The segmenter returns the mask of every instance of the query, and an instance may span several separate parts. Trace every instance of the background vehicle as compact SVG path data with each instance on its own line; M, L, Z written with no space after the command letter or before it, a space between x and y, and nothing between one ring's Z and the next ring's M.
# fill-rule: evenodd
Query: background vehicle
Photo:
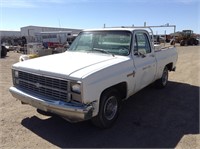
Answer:
M166 42L165 38L158 35L154 35L153 40L155 45L156 44L165 43Z
M69 44L71 44L77 35L73 35L71 31L53 31L51 32L41 32L36 34L36 41L39 42L43 43L46 48L50 48L55 49L53 48L61 47L68 43Z
M198 45L199 43L199 41L198 41L196 36L193 32L192 30L184 30L181 32L176 33L177 35L175 39L175 43L180 43L180 46L191 45Z
M52 54L52 49L48 49L44 47L43 46L41 43L28 43L28 44L24 46L24 51L25 55L21 55L19 59L19 61L23 61L34 58L43 56Z

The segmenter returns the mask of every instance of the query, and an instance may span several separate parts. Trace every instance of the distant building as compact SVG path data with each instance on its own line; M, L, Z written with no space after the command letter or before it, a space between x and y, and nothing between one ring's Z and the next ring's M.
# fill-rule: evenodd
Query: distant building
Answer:
M14 43L14 39L21 38L21 31L0 31L0 44L5 43L13 44Z
M21 31L0 31L0 37L21 37Z
M25 26L27 27L22 27L21 30L21 35L26 37L28 42L33 42L35 40L35 36L39 33L44 32L61 31L69 31L73 34L77 34L82 31L82 29L78 29L64 28L47 27L37 26Z
M22 27L21 26L20 31L1 31L0 29L0 38L1 42L6 42L12 43L13 41L11 42L11 40L25 36L27 40L27 42L35 42L36 40L36 35L37 35L42 32L52 32L57 31L55 32L62 31L68 31L72 33L73 35L77 35L78 33L82 31L82 29L78 29L64 28L47 27L37 26L24 26L26 27Z

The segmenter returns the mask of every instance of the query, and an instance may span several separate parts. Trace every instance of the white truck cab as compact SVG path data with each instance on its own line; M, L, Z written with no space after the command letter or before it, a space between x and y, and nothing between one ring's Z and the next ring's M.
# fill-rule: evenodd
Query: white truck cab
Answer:
M148 31L142 28L105 28L103 29L95 29L82 31L71 45L68 51L60 54L46 56L14 64L12 68L13 78L13 85L10 89L11 94L25 104L28 104L42 111L56 114L71 122L76 122L91 119L95 125L103 128L107 128L111 126L117 118L122 101L127 99L132 95L151 83L155 82L158 87L162 88L167 85L169 71L175 71L178 55L175 47L170 47L154 51L154 46L149 35Z

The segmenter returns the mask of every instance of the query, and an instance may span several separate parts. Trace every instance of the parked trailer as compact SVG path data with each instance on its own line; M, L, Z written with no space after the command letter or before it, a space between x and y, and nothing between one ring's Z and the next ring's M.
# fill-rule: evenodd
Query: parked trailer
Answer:
M47 49L47 47L50 48L55 48L68 43L68 41L70 45L71 44L71 40L72 40L74 36L71 31L54 31L50 32L41 32L36 34L36 38L37 42L42 42Z

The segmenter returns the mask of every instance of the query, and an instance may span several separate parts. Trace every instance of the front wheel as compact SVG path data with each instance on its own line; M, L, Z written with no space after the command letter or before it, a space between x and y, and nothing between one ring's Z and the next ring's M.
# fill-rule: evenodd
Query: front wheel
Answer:
M155 82L157 88L163 88L167 85L168 81L168 69L165 65L165 67L163 71L162 77Z
M107 128L111 127L113 123L114 123L117 118L119 114L120 104L120 97L117 92L117 91L113 89L114 90L109 90L104 92L101 97L100 102L99 112L97 116L93 118L92 119L92 123L96 126L102 128Z
M183 40L180 41L180 46L185 46L185 41Z
M170 45L175 45L175 40L171 40L170 43Z

